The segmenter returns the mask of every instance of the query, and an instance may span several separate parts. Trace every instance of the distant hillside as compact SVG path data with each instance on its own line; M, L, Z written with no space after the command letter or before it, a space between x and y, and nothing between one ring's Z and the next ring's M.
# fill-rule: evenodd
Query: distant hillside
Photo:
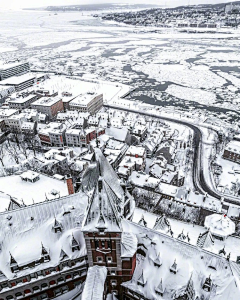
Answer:
M200 4L196 5L184 6L179 6L172 9L182 9L192 7L196 7L213 8L217 8L222 9L220 8L225 8L225 6L232 3L234 5L240 5L240 1L234 1L230 2L226 2L222 3L221 2L217 4Z
M135 9L144 9L156 7L160 7L158 5L144 4L90 4L88 5L75 5L55 6L49 6L45 9L48 11L93 11L110 10L114 10L125 9L123 10L130 9L128 10Z

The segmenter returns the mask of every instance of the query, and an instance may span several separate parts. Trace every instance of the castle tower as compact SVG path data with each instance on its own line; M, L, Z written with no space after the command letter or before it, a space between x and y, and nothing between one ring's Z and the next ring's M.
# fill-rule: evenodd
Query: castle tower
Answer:
M126 196L124 191L117 176L112 168L99 149L95 149L95 158L96 156L95 167L91 166L90 170L86 171L86 178L81 182L88 182L87 178L92 181L91 187L89 184L82 187L89 196L89 201L83 224L82 230L84 234L87 250L89 266L103 266L107 268L107 287L108 293L121 294L121 283L125 281L131 280L135 267L136 259L135 254L130 251L126 251L129 241L135 243L133 236L127 236L123 233L122 224L122 217L130 218L133 212L133 198L130 196ZM131 209L124 209L127 204ZM127 210L128 214L124 215Z

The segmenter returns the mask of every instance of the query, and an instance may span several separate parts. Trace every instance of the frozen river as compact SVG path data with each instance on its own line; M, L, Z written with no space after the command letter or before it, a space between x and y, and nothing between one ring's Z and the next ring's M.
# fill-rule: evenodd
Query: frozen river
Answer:
M187 33L179 32L173 29L165 29L127 26L111 22L104 22L99 18L91 17L94 12L86 13L68 12L56 14L42 11L0 11L0 60L28 59L34 69L38 70L68 73L70 69L76 74L85 77L130 84L137 89L128 98L132 100L141 100L155 105L166 106L172 106L186 110L193 109L220 117L229 121L238 120L239 116L240 94L240 31L219 30L214 33Z

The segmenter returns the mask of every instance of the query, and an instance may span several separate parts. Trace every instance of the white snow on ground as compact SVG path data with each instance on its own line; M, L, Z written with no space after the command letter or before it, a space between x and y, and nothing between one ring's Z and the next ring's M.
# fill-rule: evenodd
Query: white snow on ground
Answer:
M231 191L232 185L234 183L239 183L240 185L240 165L238 164L222 158L223 157L218 156L216 163L222 166L222 173L219 177L219 182L217 186L217 188L220 192L230 194L235 194L233 193L235 192Z
M92 91L96 91L103 94L104 101L107 101L120 98L125 94L131 90L131 87L127 85L118 83L113 83L94 79L89 76L84 76L84 80L76 77L74 78L67 78L64 76L52 76L47 80L38 84L36 88L51 90L57 90L61 96L61 93L67 91L73 94L74 97L80 94L84 94Z
M240 78L237 78L236 76L226 73L222 72L218 72L218 75L226 79L232 83L235 87L239 88L240 84Z
M187 66L181 65L171 65L151 64L147 64L142 66L139 65L132 67L137 71L145 73L159 82L164 81L168 81L173 82L177 84L193 88L203 88L208 89L212 88L219 87L226 83L225 79L216 75L212 72L208 70L190 70Z
M199 103L211 105L212 104L216 101L216 96L214 93L206 91L204 91L200 89L196 89L183 87L176 85L170 85L165 92L171 95L185 100L198 102Z
M170 63L168 62L177 63L182 63L186 60L192 58L194 58L201 53L195 46L193 51L189 46L179 48L178 46L173 47L171 48L166 48L164 49L154 57L154 61L160 63Z
M236 51L230 52L219 52L220 49L218 49L218 52L208 52L200 56L203 58L199 61L202 63L206 63L207 65L222 66L230 66L228 65L239 66L240 64L240 53ZM224 48L221 48L221 50L224 50Z

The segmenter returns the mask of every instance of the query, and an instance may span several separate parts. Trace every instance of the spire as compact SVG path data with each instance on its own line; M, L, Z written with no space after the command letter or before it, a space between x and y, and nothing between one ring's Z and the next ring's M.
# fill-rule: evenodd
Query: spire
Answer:
M42 247L41 254L42 260L43 258L43 262L49 262L50 261L50 257L49 254L41 242Z
M138 223L138 224L142 226L147 227L147 223L144 218L144 216L143 214L141 218Z
M208 279L207 277L204 283L202 289L203 287L203 290L210 292L211 290L212 284L211 275L209 275Z
M44 255L48 254L47 250L45 248L41 242L42 248L41 254Z
M193 278L193 273L191 273L191 275L187 284L186 289L186 294L188 295L192 295L191 299L195 299L195 295L194 282L192 276Z
M142 272L140 276L137 281L137 284L143 286L144 287L146 283L145 278L144 280L143 269Z
M225 256L226 255L225 246L224 244L223 250L222 248L219 252L219 255L223 254Z
M64 250L62 248L60 254L60 259L61 261L65 259L66 258L68 258L68 256Z
M175 275L177 271L177 266L176 259L175 259L173 264L170 268L170 272L173 272Z
M156 219L155 226L154 224L153 230L159 230L165 233L169 232L170 224L165 214L163 214L163 215Z
M154 266L160 267L162 265L162 261L160 255L160 251L159 254L158 254L153 262L154 262Z
M209 229L207 231L202 234L200 232L200 234L197 241L197 246L201 248L207 248L212 246L213 244L214 246L214 241L211 233Z
M53 228L55 232L55 233L60 232L62 231L62 227L61 223L56 220L56 219L55 217Z
M162 277L161 280L158 286L156 287L155 292L160 295L163 296L164 292L165 289L163 288Z
M72 235L72 252L77 251L75 250L80 250L80 246L75 238L73 234Z
M90 166L90 168L83 177L82 184L88 186L91 179L92 185L86 189L83 187L90 195L89 203L83 224L83 231L100 232L98 230L112 232L122 232L121 219L124 215L125 195L124 191L120 185L120 181L115 172L107 160L103 155L100 149L95 149L96 159L95 166ZM134 206L130 204L130 215ZM130 201L134 201L132 197L128 195Z
M182 231L178 236L177 238L182 241L185 241L186 237L183 231L185 230L182 230Z
M14 259L10 252L9 251L10 257L10 266L13 267L11 266L16 266L17 264L16 260Z

